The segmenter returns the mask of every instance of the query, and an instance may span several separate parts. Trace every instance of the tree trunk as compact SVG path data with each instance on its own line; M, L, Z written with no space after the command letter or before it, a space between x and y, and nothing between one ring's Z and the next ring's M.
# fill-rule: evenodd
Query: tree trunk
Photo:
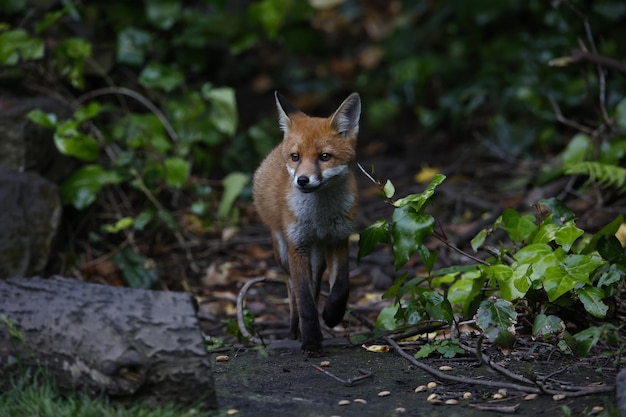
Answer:
M0 280L0 380L7 381L7 376L30 366L37 365L47 369L60 387L83 388L95 392L103 392L113 397L157 404L168 402L200 404L207 408L217 408L210 363L196 315L194 300L191 294L122 288L86 283L73 279L57 277L51 279L23 278Z

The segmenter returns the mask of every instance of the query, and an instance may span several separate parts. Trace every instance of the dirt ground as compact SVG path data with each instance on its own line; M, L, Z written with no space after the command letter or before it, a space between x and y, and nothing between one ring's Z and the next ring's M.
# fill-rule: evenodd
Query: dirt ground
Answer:
M515 414L521 416L565 416L564 407L569 408L572 416L579 416L583 413L592 413L593 407L601 407L605 410L615 410L615 401L612 394L599 394L582 397L555 400L549 395L540 395L535 399L524 399L526 393L510 389L502 391L496 387L483 387L443 381L415 367L393 352L374 353L336 339L325 343L325 355L320 358L304 358L300 355L298 342L276 342L265 348L223 352L213 355L229 355L229 361L216 363L213 367L220 410L238 410L237 415L248 417L283 416L315 417L327 416L358 417L365 416L475 416ZM536 358L524 360L512 358L501 358L501 362L512 370L541 377L554 373L553 380L586 385L614 384L615 368L606 368L594 361L556 357L546 360ZM435 369L445 364L452 368L448 373L498 381L503 379L485 366L480 366L474 358L463 357L446 360L426 360ZM323 369L345 381L362 375L366 372L372 375L349 386L316 369L323 361L328 361L329 365ZM433 382L437 385L419 393L415 392L416 387ZM427 398L434 394L442 404L430 403ZM445 400L457 400L456 404L447 405ZM495 399L499 391L503 399Z

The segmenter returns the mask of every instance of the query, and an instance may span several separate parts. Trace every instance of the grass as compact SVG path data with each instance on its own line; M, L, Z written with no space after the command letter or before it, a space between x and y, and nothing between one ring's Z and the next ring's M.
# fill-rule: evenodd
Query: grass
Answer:
M172 405L168 405L157 408L139 404L124 406L111 403L107 398L91 396L84 392L62 392L51 380L43 370L33 375L22 376L0 392L0 416L15 417L210 417L225 416L224 412L215 411L209 412Z

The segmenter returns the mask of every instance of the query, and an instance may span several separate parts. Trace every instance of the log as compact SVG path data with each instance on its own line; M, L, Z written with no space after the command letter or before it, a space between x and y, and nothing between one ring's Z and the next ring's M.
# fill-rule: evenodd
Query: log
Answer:
M157 405L165 403L191 404L205 408L217 408L213 378L209 359L196 315L196 308L192 294L123 288L87 283L74 279L55 277L49 279L35 278L19 278L0 280L0 381L6 381L18 371L22 373L25 366L40 366L46 369L60 387L86 390L96 393L104 393L114 399L137 401Z

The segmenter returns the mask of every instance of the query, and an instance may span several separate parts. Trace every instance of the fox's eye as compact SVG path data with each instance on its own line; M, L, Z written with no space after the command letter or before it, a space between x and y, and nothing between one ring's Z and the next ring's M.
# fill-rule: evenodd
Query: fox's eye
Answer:
M319 160L325 162L331 159L331 154L327 153L321 153L319 156Z
M295 162L299 161L300 157L298 153L292 153L291 156L292 161Z

